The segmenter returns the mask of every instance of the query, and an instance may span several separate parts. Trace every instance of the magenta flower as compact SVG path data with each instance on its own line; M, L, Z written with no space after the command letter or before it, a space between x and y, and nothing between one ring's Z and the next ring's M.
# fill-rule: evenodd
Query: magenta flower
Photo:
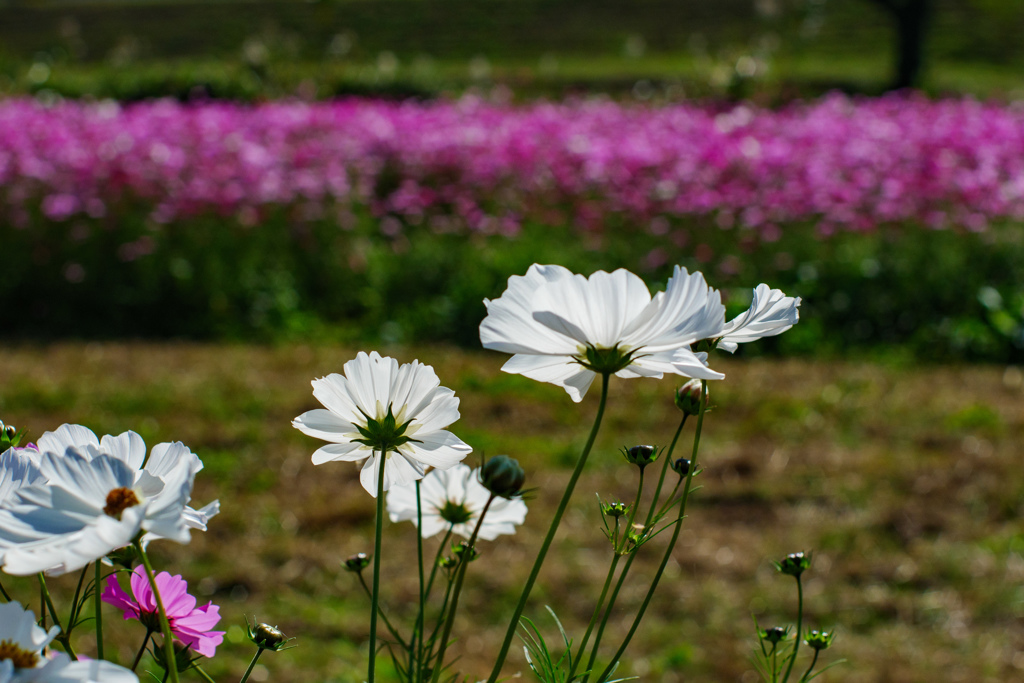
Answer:
M219 607L210 603L202 607L196 607L196 599L187 592L187 583L179 575L171 576L167 571L156 574L156 582L166 610L172 634L194 651L207 657L214 656L216 648L222 641L225 632L211 630L220 620ZM160 630L158 608L144 568L140 565L132 572L130 582L133 597L123 590L115 576L109 576L107 587L101 595L102 600L122 610L126 619L139 619L152 633Z

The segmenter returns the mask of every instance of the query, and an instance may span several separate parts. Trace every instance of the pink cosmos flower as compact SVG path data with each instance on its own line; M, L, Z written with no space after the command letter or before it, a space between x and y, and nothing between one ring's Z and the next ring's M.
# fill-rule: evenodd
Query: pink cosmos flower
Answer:
M207 657L214 656L216 648L222 642L225 632L210 631L220 619L219 607L210 603L202 607L196 607L196 598L187 593L187 583L179 575L171 576L167 571L156 574L156 582L166 610L172 634L197 653ZM126 619L138 619L152 632L160 631L158 608L144 568L140 565L132 572L130 582L133 597L122 589L115 576L109 576L107 587L101 595L102 600L122 610Z

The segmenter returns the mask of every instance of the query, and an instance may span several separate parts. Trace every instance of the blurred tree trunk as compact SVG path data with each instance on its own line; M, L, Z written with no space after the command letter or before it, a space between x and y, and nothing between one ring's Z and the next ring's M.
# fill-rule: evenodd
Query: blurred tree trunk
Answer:
M887 10L895 20L897 36L897 48L895 70L892 89L912 88L920 85L923 73L925 39L932 10L933 0L871 0L876 4Z

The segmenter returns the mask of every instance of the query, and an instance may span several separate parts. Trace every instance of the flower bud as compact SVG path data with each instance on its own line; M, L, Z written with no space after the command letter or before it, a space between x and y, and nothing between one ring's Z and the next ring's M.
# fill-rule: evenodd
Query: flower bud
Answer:
M371 563L371 556L361 552L346 559L344 563L344 568L348 571L356 573L360 573Z
M642 470L656 460L658 455L658 451L656 447L648 445L638 445L627 449L623 448L622 452L627 462L638 466Z
M483 486L494 495L509 499L522 495L522 488L525 481L525 472L516 460L506 455L499 455L489 459L482 467L479 474L480 480Z
M3 430L4 436L9 440L13 441L13 440L17 434L17 428L12 425L4 425Z
M624 516L629 511L629 505L619 501L614 501L616 502L601 503L601 511L604 516L610 517L617 519Z
M789 627L774 627L759 631L759 638L774 645L786 639L789 631Z
M683 458L679 458L672 463L672 469L681 477L686 477L689 473L691 462L689 459Z
M808 646L817 651L828 649L830 646L834 636L834 632L811 630L807 635L805 642Z
M465 542L460 542L452 545L452 551L456 558L467 562L471 562L478 558L480 554L476 549Z
M702 386L701 381L696 379L691 379L677 390L675 397L675 404L686 416L694 416L698 415L700 411ZM709 394L706 390L704 404L706 409Z
M270 625L266 623L259 623L255 622L250 626L246 617L247 630L249 639L261 650L279 651L285 649L285 645L295 638L288 638L278 627Z
M811 563L811 556L802 552L797 552L789 555L780 562L773 563L777 570L784 574L799 578L803 572L809 568Z
M445 571L449 571L455 568L458 564L458 560L454 557L447 556L443 556L438 559L437 563L438 567Z

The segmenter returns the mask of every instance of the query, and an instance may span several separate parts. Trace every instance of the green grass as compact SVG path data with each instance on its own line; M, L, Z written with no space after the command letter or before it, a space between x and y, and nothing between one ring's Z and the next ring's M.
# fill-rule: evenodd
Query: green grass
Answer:
M1005 681L1019 679L1024 539L1020 532L1019 444L1024 433L1024 389L1016 368L916 365L900 362L722 359L714 360L728 378L712 386L713 411L705 422L704 472L673 563L621 672L652 680L749 680L753 612L763 626L792 620L795 600L790 580L775 574L769 562L795 550L815 550L814 565L807 577L808 625L840 629L833 654L852 661L826 674L826 681ZM224 512L188 546L153 544L157 565L185 577L202 598L221 604L228 640L206 669L220 681L240 676L251 654L242 637L243 614L278 624L302 648L260 659L273 681L360 681L365 673L367 601L340 561L372 546L373 502L358 484L357 467L337 462L314 468L308 460L317 443L288 426L291 418L315 406L308 380L339 369L356 349L320 345L68 344L0 348L0 418L37 434L70 420L103 433L137 429L149 443L181 439L205 460L193 498L199 505L219 496ZM430 364L463 401L453 431L487 454L507 453L521 460L537 493L524 528L515 537L483 545L483 556L472 568L452 650L470 681L485 675L504 629L502 605L513 601L596 405L596 395L577 406L559 389L499 373L501 355L439 347L380 349L405 361L417 357ZM670 397L675 381L613 381L607 422L527 614L550 631L543 605L550 602L571 634L579 639L608 559L592 497L629 496L634 473L616 455L620 445L667 442L677 418ZM409 617L415 588L408 558L414 547L410 524L385 528L384 598L393 614ZM130 657L142 634L110 614L122 662ZM613 630L623 629L640 597L629 591ZM31 584L4 577L4 586L26 600L34 600ZM638 577L651 574L657 551L638 562ZM526 670L517 645L507 671ZM53 581L61 591L72 588L71 577ZM89 655L89 636L83 630L79 646Z

